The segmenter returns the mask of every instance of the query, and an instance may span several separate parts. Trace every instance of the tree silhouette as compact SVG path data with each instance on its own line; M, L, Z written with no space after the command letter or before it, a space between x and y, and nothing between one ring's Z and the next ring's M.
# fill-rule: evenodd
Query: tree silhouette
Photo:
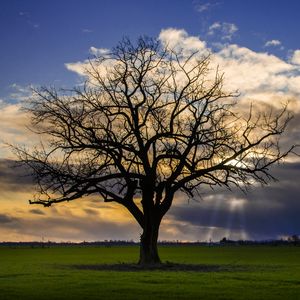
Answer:
M239 114L236 108L235 94L223 92L223 75L216 70L213 76L210 67L210 56L196 51L188 53L179 49L170 49L154 39L142 37L135 44L125 38L112 50L91 59L85 68L86 84L71 90L59 90L52 88L39 88L24 107L32 116L33 129L45 139L43 145L32 151L20 147L16 150L21 161L31 168L39 190L38 196L29 203L47 206L60 202L75 200L87 195L96 194L106 202L114 201L127 208L143 230L141 237L139 264L160 263L157 246L160 223L172 204L176 194L180 191L191 197L203 186L245 187L256 182L266 184L272 178L268 168L292 151L294 146L282 152L279 147L278 138L284 131L288 122L291 118L284 107L282 111L257 113L250 108L247 117Z

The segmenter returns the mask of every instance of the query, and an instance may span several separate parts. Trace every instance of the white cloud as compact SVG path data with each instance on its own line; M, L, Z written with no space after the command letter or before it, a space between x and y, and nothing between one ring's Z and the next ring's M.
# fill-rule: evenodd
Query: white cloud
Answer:
M170 48L174 48L178 50L180 49L184 52L185 51L187 52L197 50L201 51L202 50L206 50L206 43L196 36L189 36L187 32L185 30L181 29L180 30L173 28L167 28L169 29L164 29L160 31L159 37L160 41L164 44L169 46Z
M92 46L91 48L90 46L89 52L94 55L97 56L108 54L110 50L106 48L97 48Z
M280 46L281 44L282 43L278 40L272 39L274 40L270 40L266 42L264 46L267 47L276 46Z
M30 131L28 129L30 118L25 112L21 110L21 104L12 104L2 103L0 106L0 116L1 114L0 123L0 154L1 158L13 158L13 153L12 155L11 149L6 146L5 147L5 143L14 144L25 144L30 147L37 143L39 138L37 135Z
M293 99L290 108L294 113L300 113L300 49L293 52L289 62L274 55L256 52L248 48L233 44L226 44L213 54L211 67L214 71L218 64L220 72L225 72L225 83L224 88L230 91L239 89L242 94L239 102L249 104L250 101L268 105L279 106L288 99ZM64 217L59 225L66 229L56 228L52 233L51 239L83 239L87 237L91 239L118 238L123 234L123 238L134 238L138 236L139 228L127 215L115 217L116 212L112 210L108 212L99 207L100 220L95 222L97 230L93 231L86 221L92 215L86 216L74 206L71 210L72 214L62 210L58 214L46 212L42 217L48 218L42 223L37 221L38 216L32 216L30 220L23 220L21 214L17 217L24 230L20 230L14 238L11 229L1 229L1 234L9 239L20 239L22 235L26 239L31 240L44 233L51 224L58 224L58 217ZM3 140L13 143L25 143L30 147L29 143L36 144L35 140L36 136L31 134L25 127L29 121L24 112L20 111L20 104L9 104L0 101L0 135ZM163 222L160 239L181 239L196 240L205 236L210 237L213 231L214 238L219 239L227 234L223 227L217 227L217 223L213 228L210 224L190 226L192 225L184 220L173 219L170 213ZM191 36L184 30L169 28L161 31L159 38L164 44L182 49L183 53L199 49L202 54L211 51L206 43L197 36ZM85 68L88 67L89 61L85 61L65 64L68 69L82 76L86 76ZM14 98L21 100L28 96L28 89L15 83L11 86L14 90ZM247 203L238 199L233 201L231 205L237 211ZM108 53L106 49L91 47L90 52L95 55ZM211 30L219 31L224 27L221 23L215 23ZM9 157L9 150L2 147L0 151L2 157ZM75 234L71 236L75 220L80 220L79 225L74 229ZM7 207L7 214L16 213L14 207ZM99 228L104 224L104 230L99 233ZM120 234L118 230L125 225L124 229ZM113 226L114 220L121 220ZM17 197L14 192L11 199ZM22 199L30 197L25 194ZM37 227L42 229L35 232ZM295 125L294 131L298 130ZM4 200L9 198L3 196ZM231 33L236 31L231 29ZM107 227L110 231L106 232ZM235 232L236 236L240 233ZM95 216L95 220L99 217ZM113 219L109 219L110 215Z
M209 27L209 31L208 33L209 35L213 35L216 30L221 29L221 24L220 22L216 22L214 23Z
M195 8L197 12L201 13L206 12L211 10L217 6L218 6L222 3L217 2L213 2L212 0L209 2L204 2L196 3Z
M19 14L21 16L29 16L30 14L28 12L20 11Z
M90 82L94 82L94 77L93 79L90 75L91 73L95 74L97 76L95 73L95 66L97 65L96 69L97 69L98 74L102 74L102 75L107 73L107 67L111 66L112 62L108 60L103 63L99 65L95 59L91 59L89 60L85 60L82 62L79 61L74 63L66 63L65 66L70 71L74 72L83 77L90 77ZM95 48L95 52L98 50L98 54L94 54L96 57L104 54L100 54L101 49L98 49ZM91 67L91 62L93 65L93 67Z
M88 66L88 61L83 61L85 62L66 63L65 66L68 70L76 73L81 76L86 76L86 69Z
M93 30L86 28L85 28L81 30L83 34L84 33L92 33L93 31Z
M259 53L251 50L245 47L241 47L234 44L226 46L218 52L217 52L213 58L216 64L218 64L225 73L226 78L225 83L229 89L238 89L243 93L267 91L284 91L288 86L290 77L295 69L293 66L277 57L266 53ZM300 92L298 89L296 92Z
M208 35L222 34L221 35L221 39L224 40L231 40L234 34L238 31L238 27L234 24L232 23L222 22L224 23L219 22L215 22L209 27L208 31Z
M31 14L29 12L21 11L20 10L19 15L23 20L26 20L27 24L33 28L35 29L39 29L40 28L40 24L36 22L33 22L31 19Z
M40 24L36 23L31 23L32 27L36 29L40 28Z
M22 86L16 83L12 83L9 87L12 91L6 98L0 100L0 158L14 158L13 154L11 150L6 144L15 144L23 145L27 144L29 147L34 145L38 143L40 137L27 129L30 124L30 119L29 115L22 110L22 106L25 100L32 96L32 91L30 86Z
M299 50L295 50L292 56L290 62L291 60L291 63L298 65L300 65L300 48Z
M172 28L161 30L158 39L165 45L185 55L189 55L196 50L200 51L200 54L206 54L210 51L205 42L196 36L189 36L187 32L182 29L180 30ZM88 70L90 70L90 63L96 61L92 59L93 60L87 60L70 63L66 63L65 66L67 69L78 74L79 75L84 77L88 76ZM110 50L105 48L90 47L89 52L93 55L98 56L102 56L108 54ZM107 61L97 67L97 71L103 75L106 71L106 67L110 67L111 61Z
M18 102L26 100L31 94L31 90L32 86L22 86L16 83L14 83L9 86L12 91L9 95L10 100L18 101Z
M229 91L239 90L241 94L240 102L255 101L272 105L278 107L288 100L292 100L293 104L293 110L300 111L300 67L295 64L300 64L300 49L294 52L290 61L286 61L274 55L266 53L256 52L248 48L233 44L227 43L221 47L212 56L211 68L214 70L219 66L219 70L225 74L224 88ZM167 28L162 30L159 35L160 41L164 44L179 50L184 54L198 49L202 54L211 52L205 41L196 36L189 35L184 29ZM88 61L65 64L69 70L76 72L80 75L86 75L84 70L88 65ZM216 22L211 27L211 31L223 30L225 24ZM233 34L237 29L232 23L231 26L227 26L227 33ZM95 53L106 50L92 47L90 51Z
M208 3L199 4L196 6L196 10L201 13L205 11L209 10L212 5L212 4L208 2Z
M88 76L90 70L91 72L91 62L95 64L95 58L93 58L93 59L75 62L73 63L65 63L65 67L69 70L74 72L84 77ZM104 56L109 53L110 50L105 48L97 48L92 46L89 50L90 54L91 54L96 57L96 58L100 56ZM101 64L97 70L99 72L106 72L105 65L107 66L112 62L108 61L104 62L106 63Z

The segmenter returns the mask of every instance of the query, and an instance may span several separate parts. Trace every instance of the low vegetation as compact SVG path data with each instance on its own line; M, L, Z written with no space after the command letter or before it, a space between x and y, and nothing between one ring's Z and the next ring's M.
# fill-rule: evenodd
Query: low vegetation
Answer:
M137 266L135 263L139 250L138 246L74 246L64 247L52 246L48 248L14 247L0 247L0 300L13 299L124 299L273 299L298 299L300 294L300 247L291 245L287 246L237 246L233 245L211 246L181 246L160 246L161 259L170 267L166 269L140 270L133 270L130 266Z

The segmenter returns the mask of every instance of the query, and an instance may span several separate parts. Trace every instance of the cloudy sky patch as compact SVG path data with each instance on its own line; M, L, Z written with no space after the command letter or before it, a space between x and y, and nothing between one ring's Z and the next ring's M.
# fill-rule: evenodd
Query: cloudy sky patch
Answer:
M57 0L42 2L29 0L20 2L16 5L9 1L3 4L6 14L2 16L0 30L2 35L0 85L0 240L40 240L44 239L80 241L84 240L125 239L138 240L141 230L126 210L117 205L104 203L97 195L48 208L28 204L35 191L32 180L25 169L15 169L15 157L5 143L25 145L30 148L41 140L27 128L31 120L21 108L24 102L31 94L31 86L48 86L67 88L82 84L87 75L85 70L93 56L106 54L124 35L134 40L142 34L157 37L163 43L176 48L187 54L197 50L204 54L211 53L211 69L224 73L224 89L240 93L238 104L240 111L247 111L251 103L261 111L271 108L275 111L287 103L294 118L282 139L282 147L293 144L300 144L300 55L299 18L300 4L298 0L284 1L259 0L247 1L150 1L145 5L140 0L107 2L105 6L95 0L88 5L85 0L75 1L71 8L67 2ZM267 187L253 186L246 195L237 190L230 191L222 189L213 190L202 188L201 197L188 202L182 195L178 195L173 206L162 222L160 240L217 240L223 237L238 239L268 239L300 233L300 188L297 180L300 176L299 156L295 155L288 158L285 164L273 167L273 174L280 180Z

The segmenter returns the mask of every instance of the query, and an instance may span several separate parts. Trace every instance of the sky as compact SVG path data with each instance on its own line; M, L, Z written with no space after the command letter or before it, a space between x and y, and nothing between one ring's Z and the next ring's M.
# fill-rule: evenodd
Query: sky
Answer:
M103 203L97 196L47 208L27 204L29 199L33 197L34 187L30 178L23 176L25 171L10 167L16 159L4 143L26 144L29 148L38 142L36 136L25 127L29 124L29 118L21 109L22 101L30 96L30 87L48 86L71 87L78 85L84 80L82 69L86 60L99 49L114 47L125 35L134 40L142 35L152 36L184 49L205 49L213 53L212 64L219 67L225 74L225 88L229 90L239 90L241 103L255 102L258 106L267 104L277 108L287 101L294 118L282 140L283 146L300 143L300 2L296 0L254 0L250 1L232 0L158 0L148 1L140 0L116 1L94 0L25 0L9 0L0 2L0 140L0 241L22 241L39 240L70 241L118 239L125 240L137 240L141 231L128 212L116 205ZM273 174L280 180L265 187L255 186L246 194L219 189L213 191L204 189L201 199L190 201L179 195L162 223L159 239L164 240L218 240L224 237L235 239L265 239L284 238L293 234L300 234L300 187L298 183L300 176L300 161L298 156L291 156L282 164L273 168Z

